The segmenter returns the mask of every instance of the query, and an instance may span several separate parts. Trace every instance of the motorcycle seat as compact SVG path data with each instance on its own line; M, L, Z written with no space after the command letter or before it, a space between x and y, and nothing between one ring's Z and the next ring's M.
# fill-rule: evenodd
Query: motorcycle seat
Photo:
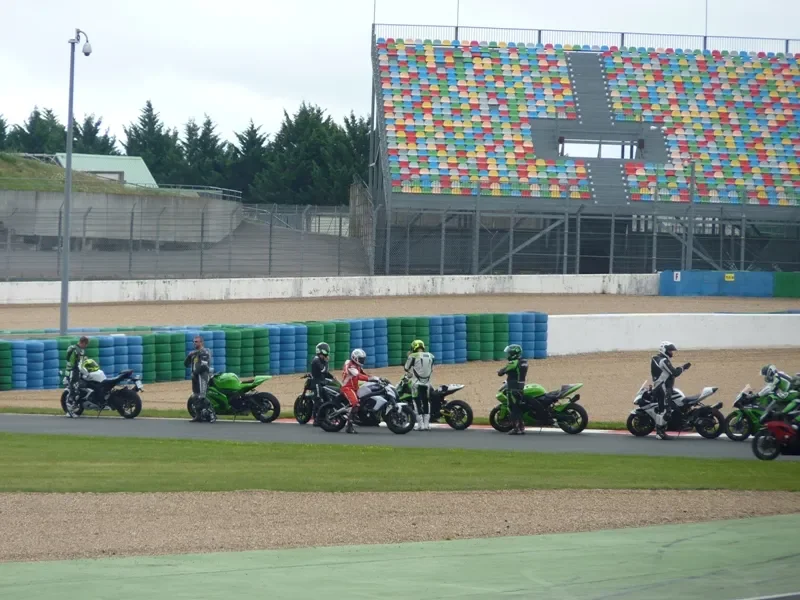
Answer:
M696 395L684 397L683 402L684 405L693 404L698 402L700 398L700 394Z
M254 380L253 376L249 378L240 378L240 383L252 383Z

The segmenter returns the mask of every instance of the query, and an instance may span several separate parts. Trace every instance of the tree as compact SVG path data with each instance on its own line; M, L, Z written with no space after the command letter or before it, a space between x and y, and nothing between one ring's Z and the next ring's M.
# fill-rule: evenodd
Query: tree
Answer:
M32 154L53 154L65 151L66 141L66 128L60 122L51 109L45 109L41 111L35 106L27 120L21 126L16 124L7 138L7 145L9 149Z
M120 155L116 147L116 137L110 134L107 127L101 135L102 117L96 119L94 114L84 116L83 122L75 125L75 135L73 141L73 146L74 152L79 153L102 155Z
M123 128L127 139L123 145L128 156L138 156L142 158L148 167L156 181L163 184L180 181L183 168L183 158L177 130L166 128L159 115L154 109L152 103L148 100L142 110L137 122Z
M368 176L367 173L370 159L369 152L370 123L368 117L358 117L351 111L350 115L344 118L344 128L353 159L354 174L358 175L362 180L366 181Z
M284 110L284 119L280 129L268 147L265 168L259 173L249 190L255 201L293 204L312 204L329 205L346 204L348 197L348 190L353 174L353 159L346 134L321 108L303 103L292 118Z
M185 162L183 182L190 185L204 185L218 187L224 186L228 176L229 151L227 142L222 142L216 131L216 126L207 114L204 119L202 127L198 127L193 118L186 125L182 145Z
M0 115L0 151L5 150L6 146L8 130L8 125L7 121L1 113Z
M258 173L263 170L266 164L267 149L266 147L268 136L259 132L262 127L256 127L251 119L248 127L244 131L234 133L238 143L232 146L230 162L226 186L232 189L241 190L247 195Z

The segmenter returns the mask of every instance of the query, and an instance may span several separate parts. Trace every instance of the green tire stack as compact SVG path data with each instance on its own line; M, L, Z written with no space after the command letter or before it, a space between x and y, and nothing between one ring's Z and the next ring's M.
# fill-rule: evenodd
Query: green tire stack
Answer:
M430 349L430 317L417 317L416 320L415 334L412 340L419 339L423 341L427 349ZM406 352L410 350L410 341L409 344L406 348Z
M67 349L72 345L77 343L79 338L75 337L58 337L57 340L57 346L59 353L59 370L66 370L66 357Z
M252 377L254 374L254 330L251 328L241 328L240 330L242 338L241 370L240 375L243 377Z
M332 370L340 369L343 367L343 363L339 363L338 360L336 337L336 324L331 321L323 322L323 337L330 347L330 355L329 359Z
M504 351L509 342L509 323L508 314L499 313L493 315L494 327L494 352L493 359L496 361L505 360L505 355Z
M182 331L180 332L173 332L170 334L171 368L171 381L181 381L186 379L186 369L184 365L184 361L187 354L186 349L186 333Z
M102 370L103 366L100 362L99 343L98 337L89 337L89 342L87 346L86 352L86 356L92 359L98 363Z
M319 322L306 322L308 341L308 362L309 366L315 355L315 349L316 345L322 342L331 343L326 338L324 324Z
M12 389L12 374L13 370L12 359L12 352L11 343L7 341L0 341L0 391L8 391Z
M481 358L481 341L480 318L480 314L470 314L466 316L467 328L467 361L479 361Z
M142 382L146 384L155 383L157 380L156 339L156 335L151 333L142 333L143 357L143 363Z
M481 314L479 318L480 320L480 361L493 361L495 345L494 340L495 335L494 324L494 319L492 314Z
M401 335L400 364L404 364L411 342L416 338L417 321L416 317L405 317L401 319Z
M270 356L269 333L267 328L253 328L253 367L254 375L270 375Z
M402 319L394 317L387 319L388 351L388 362L390 366L395 366L404 364L404 359L402 333Z
M335 324L335 335L336 343L335 364L343 366L345 362L349 359L351 351L350 344L350 323L346 321L337 321Z
M242 335L241 330L233 329L225 329L226 341L226 371L240 375L242 368Z
M171 333L167 332L159 332L155 334L155 362L156 382L168 382L172 380L172 356Z

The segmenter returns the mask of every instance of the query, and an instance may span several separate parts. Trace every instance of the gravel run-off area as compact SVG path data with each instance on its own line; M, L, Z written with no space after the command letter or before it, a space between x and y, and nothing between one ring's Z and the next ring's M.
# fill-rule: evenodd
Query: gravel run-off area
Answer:
M4 529L0 541L0 561L32 561L134 555L147 555L340 545L411 542L571 532L797 513L800 493L782 492L603 490L548 490L544 491L369 493L296 493L247 491L226 493L0 494L0 516Z

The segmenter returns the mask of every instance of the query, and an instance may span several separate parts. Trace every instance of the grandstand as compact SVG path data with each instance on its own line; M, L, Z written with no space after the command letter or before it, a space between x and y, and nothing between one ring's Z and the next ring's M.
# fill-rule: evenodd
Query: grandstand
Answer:
M467 29L375 25L373 32L373 107L377 129L372 141L375 159L370 176L371 195L384 210L377 230L376 269L385 273L627 272L690 268L788 270L800 267L798 198L800 194L800 70L798 41L711 39L702 37ZM597 147L597 157L569 157L578 143ZM500 34L508 41L472 41ZM697 47L690 50L668 47L676 42ZM591 38L594 45L563 43ZM646 45L626 46L626 39ZM609 158L608 147L620 150Z

